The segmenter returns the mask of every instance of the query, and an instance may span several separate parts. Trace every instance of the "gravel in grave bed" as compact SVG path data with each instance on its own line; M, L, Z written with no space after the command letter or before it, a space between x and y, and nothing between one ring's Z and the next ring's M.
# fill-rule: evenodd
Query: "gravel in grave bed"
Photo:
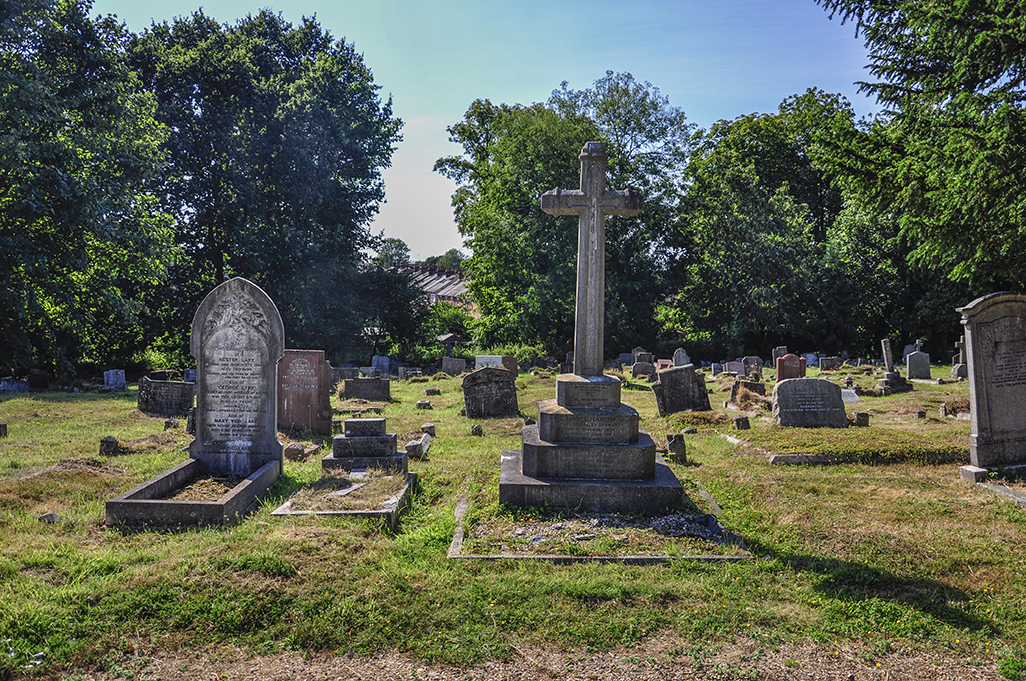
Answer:
M487 555L497 554L530 555L552 554L588 556L661 555L719 555L732 556L745 554L744 549L735 545L718 543L708 529L696 519L700 516L674 515L649 518L617 514L586 513L572 517L548 518L531 516L480 518L468 531L462 550L462 554Z
M217 475L210 474L200 476L184 487L177 489L161 498L171 501L216 501L233 489L238 484L245 480L247 476L237 475Z

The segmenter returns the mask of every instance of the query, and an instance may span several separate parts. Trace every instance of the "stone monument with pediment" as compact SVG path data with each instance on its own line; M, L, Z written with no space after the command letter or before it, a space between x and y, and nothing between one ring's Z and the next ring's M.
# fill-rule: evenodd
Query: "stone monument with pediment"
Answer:
M556 399L539 402L538 424L524 426L522 450L505 450L502 455L499 490L500 502L518 506L543 506L577 510L655 514L682 507L684 489L655 450L655 443L647 433L639 430L640 417L635 409L621 402L621 383L616 377L603 375L604 319L605 215L637 215L643 208L642 196L633 190L609 190L605 189L607 157L601 142L587 142L581 153L580 190L553 189L541 196L541 209L554 216L578 215L578 257L573 372L557 376Z

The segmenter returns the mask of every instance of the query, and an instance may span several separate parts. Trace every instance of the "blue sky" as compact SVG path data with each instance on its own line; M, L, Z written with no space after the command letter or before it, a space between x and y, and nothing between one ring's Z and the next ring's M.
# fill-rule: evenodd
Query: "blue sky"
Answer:
M566 79L574 90L589 87L608 70L632 73L638 81L649 81L703 129L716 121L750 113L775 111L781 100L812 87L847 96L860 116L877 111L875 102L858 93L855 80L869 80L866 51L852 24L841 25L812 0L649 0L612 2L605 0L445 0L316 0L278 5L244 0L163 0L151 3L134 0L95 0L93 14L116 14L133 32L199 10L225 24L268 7L292 23L312 14L336 38L354 44L371 70L384 98L392 95L394 111L406 124L391 168L385 171L386 202L371 229L407 241L416 260L462 246L449 203L455 184L431 171L436 158L460 153L460 146L449 143L446 127L458 121L474 99L526 104L543 101Z

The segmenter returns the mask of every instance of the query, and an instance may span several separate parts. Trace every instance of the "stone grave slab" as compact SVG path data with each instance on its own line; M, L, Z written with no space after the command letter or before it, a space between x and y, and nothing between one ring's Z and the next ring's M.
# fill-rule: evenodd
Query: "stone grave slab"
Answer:
M841 392L841 387L826 379L811 378L787 379L777 382L773 391L773 409L772 416L777 425L808 428L815 427L830 427L843 428L848 426L848 421Z
M443 357L441 364L441 372L453 376L457 376L466 373L467 367L466 360L461 358L447 357Z
M517 400L515 378L513 374L501 366L485 366L466 375L463 380L463 391L467 418L508 417L518 415L519 411Z
M971 431L970 440L970 458L973 465L983 468L1026 463L1026 343L1026 292L1002 292L981 297L959 309L964 327L970 386Z
M332 414L330 403L331 366L325 359L323 350L286 349L277 367L278 393L278 416L279 428L295 428L308 429L319 434L330 435Z
M923 379L927 380L931 379L930 362L930 354L916 350L906 355L907 379Z
M670 414L688 410L699 411L709 411L711 407L708 393L705 383L704 376L696 371L694 365L690 364L684 366L674 367L658 372L656 376L656 381L652 386L660 416L664 417Z
M370 401L376 401L387 402L391 400L390 391L390 383L387 379L381 378L357 378L345 380L343 384L343 395L345 399L362 399Z
M166 417L179 416L186 416L194 405L195 395L195 382L160 381L152 380L144 376L140 378L139 383L137 407L139 411L150 416Z

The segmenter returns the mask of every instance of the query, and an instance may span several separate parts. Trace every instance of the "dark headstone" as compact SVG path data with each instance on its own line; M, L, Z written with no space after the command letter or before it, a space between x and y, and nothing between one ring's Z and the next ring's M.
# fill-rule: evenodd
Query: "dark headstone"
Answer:
M840 357L834 356L825 356L819 358L819 367L821 371L833 371L838 369L841 367L842 361Z
M783 380L776 383L773 393L773 418L780 426L811 427L847 427L848 423L840 387L826 379L803 378Z
M854 425L857 427L869 427L870 423L870 416L868 412L854 412Z
M332 385L337 385L343 381L349 379L354 379L360 377L360 372L359 368L353 367L331 367L331 381Z
M660 416L664 416L686 410L709 411L711 407L703 375L695 371L695 367L691 364L681 367L674 367L658 372L656 376L656 381L652 386Z
M390 374L391 359L386 356L373 356L372 358L371 365L378 371L380 375L386 376Z
M668 453L667 458L673 462L682 464L687 463L686 450L686 444L682 433L672 434L667 435L667 449Z
M483 367L465 376L463 380L463 389L467 418L473 418L517 416L518 412L516 389L514 375L504 368L498 367Z
M140 412L152 416L168 417L187 415L194 405L195 391L195 383L151 380L145 376L139 379L138 397L137 406Z
M362 399L372 401L381 401L386 402L391 400L390 391L390 383L387 379L379 378L358 378L344 380L344 384L343 392L345 399Z
M104 371L104 387L111 390L125 390L127 386L124 369L114 369L112 370Z
M734 429L738 430L745 430L750 429L750 424L749 417L745 415L740 415L733 418Z
M331 366L325 359L323 350L286 349L277 369L278 389L278 422L280 428L293 428L308 429L319 434L330 435L332 413L330 403Z

